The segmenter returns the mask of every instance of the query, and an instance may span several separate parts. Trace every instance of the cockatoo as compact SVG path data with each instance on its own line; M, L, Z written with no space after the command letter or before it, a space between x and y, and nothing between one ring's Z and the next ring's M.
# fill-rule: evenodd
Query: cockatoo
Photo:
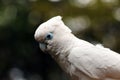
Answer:
M55 60L66 73L70 76L72 80L120 80L120 56L118 53L111 50L100 45L94 45L84 40L78 38L72 34L72 32L64 23L61 16L56 16L43 23L39 26L35 32L34 36L35 38L39 43L40 49L44 52L48 52Z

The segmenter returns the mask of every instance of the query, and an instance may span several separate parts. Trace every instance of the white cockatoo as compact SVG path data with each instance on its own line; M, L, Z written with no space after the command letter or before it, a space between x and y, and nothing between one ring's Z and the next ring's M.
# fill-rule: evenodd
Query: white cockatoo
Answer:
M35 39L39 42L40 48L43 52L48 52L55 60L66 73L70 76L72 80L120 80L120 55L117 53L111 50L100 45L94 45L88 42L81 39L79 39L73 35L71 30L65 25L61 19L61 16L57 16L55 17L54 17L40 25L35 32L35 36L34 34Z

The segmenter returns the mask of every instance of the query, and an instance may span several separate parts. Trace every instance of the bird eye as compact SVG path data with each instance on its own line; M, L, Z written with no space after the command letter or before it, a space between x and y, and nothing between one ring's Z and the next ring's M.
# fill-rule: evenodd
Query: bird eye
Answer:
M51 40L53 37L53 33L48 33L46 36L47 41L48 40Z

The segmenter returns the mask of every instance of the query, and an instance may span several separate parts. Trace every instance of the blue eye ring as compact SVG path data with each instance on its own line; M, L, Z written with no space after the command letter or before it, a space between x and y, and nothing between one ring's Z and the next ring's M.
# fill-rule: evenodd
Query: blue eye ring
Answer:
M52 34L51 32L46 35L46 40L51 40L53 37L53 32Z

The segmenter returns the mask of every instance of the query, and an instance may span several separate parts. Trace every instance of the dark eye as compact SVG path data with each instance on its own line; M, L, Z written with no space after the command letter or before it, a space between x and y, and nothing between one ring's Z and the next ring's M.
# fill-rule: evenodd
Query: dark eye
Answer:
M48 33L46 36L47 41L48 40L51 40L53 37L53 33Z

